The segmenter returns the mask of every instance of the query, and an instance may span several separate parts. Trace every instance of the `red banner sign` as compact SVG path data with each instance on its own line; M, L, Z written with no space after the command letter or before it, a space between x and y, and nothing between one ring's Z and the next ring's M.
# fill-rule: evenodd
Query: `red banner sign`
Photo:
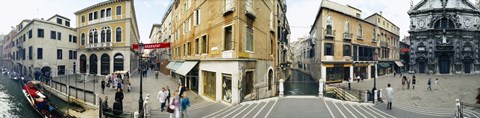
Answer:
M144 45L144 49L153 49L164 48L168 48L170 47L170 43L169 42L166 42L162 43L156 43L146 44L142 44ZM138 44L133 44L132 46L134 50L137 50L138 48Z

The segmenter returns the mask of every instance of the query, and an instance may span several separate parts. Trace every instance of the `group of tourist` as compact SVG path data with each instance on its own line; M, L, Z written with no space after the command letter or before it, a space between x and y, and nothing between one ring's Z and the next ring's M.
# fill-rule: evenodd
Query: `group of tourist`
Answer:
M171 95L170 90L167 85L166 89L164 86L158 93L157 98L161 104L160 107L160 108L162 112L165 111L165 107L168 113L170 113L170 118L187 118L188 116L188 107L190 107L190 101L186 93L186 87L182 86L182 84L180 84L179 87L179 89L173 93L173 96L169 96ZM168 106L165 105L168 104Z
M104 94L105 87L116 89L122 89L122 90L126 88L128 92L130 92L131 86L129 74L127 71L124 75L120 73L112 73L111 75L107 75L106 78L104 79L101 82L102 94ZM106 84L105 79L107 80L107 82Z
M402 80L402 90L404 90L406 84L407 86L407 90L409 90L411 85L412 86L414 90L415 88L416 83L416 79L415 75L413 75L411 81L408 77L404 76L403 75L401 82ZM427 82L427 90L433 91L432 90L432 80L430 77ZM439 88L439 81L437 77L434 81L434 88L438 90Z

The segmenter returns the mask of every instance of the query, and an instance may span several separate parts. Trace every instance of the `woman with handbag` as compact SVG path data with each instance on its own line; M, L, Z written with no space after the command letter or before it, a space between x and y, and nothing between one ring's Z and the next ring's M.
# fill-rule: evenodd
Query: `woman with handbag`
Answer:
M180 99L178 95L178 89L175 93L174 91L174 96L171 97L169 105L167 112L171 113L170 114L170 118L180 118Z

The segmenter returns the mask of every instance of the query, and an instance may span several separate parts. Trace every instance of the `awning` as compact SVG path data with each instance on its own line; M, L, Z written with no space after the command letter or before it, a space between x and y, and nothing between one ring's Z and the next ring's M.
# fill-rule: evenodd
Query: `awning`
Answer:
M397 61L395 61L396 65L400 67L401 67L405 66L401 63L403 62Z
M386 68L390 66L390 64L386 63L378 63L378 66L381 68Z
M168 69L172 69L173 65L177 62L169 62L169 64L165 67Z
M177 70L182 66L183 62L177 62L172 66L171 70L175 72Z
M198 62L199 61L185 61L180 68L179 68L174 72L176 73L184 76L188 73L189 73L191 69L195 67Z

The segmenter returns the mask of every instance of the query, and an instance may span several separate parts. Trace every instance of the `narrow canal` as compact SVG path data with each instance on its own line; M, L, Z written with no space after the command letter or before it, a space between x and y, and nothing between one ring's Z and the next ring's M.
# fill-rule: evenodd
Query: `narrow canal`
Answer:
M41 118L34 110L29 104L27 100L24 96L21 90L21 86L19 82L16 82L6 76L2 74L0 74L0 113L2 118ZM55 105L63 111L65 111L68 105L66 102L64 102L58 98L53 96L49 98Z
M317 82L310 76L300 71L296 70L294 70L290 79L288 79L285 83L285 95L318 95L318 90L319 86L318 82Z

